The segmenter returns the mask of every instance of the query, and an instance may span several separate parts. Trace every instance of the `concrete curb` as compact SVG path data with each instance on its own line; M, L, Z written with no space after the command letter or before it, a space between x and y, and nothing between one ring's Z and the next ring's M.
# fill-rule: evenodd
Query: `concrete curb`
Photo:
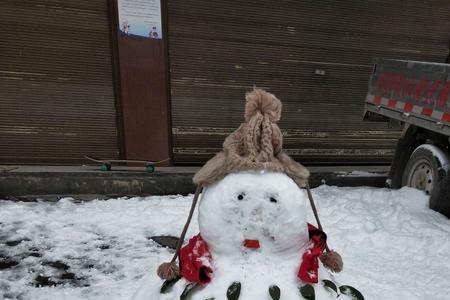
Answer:
M32 200L42 198L48 200L54 200L62 197L69 196L84 200L125 196L142 196L153 195L186 194L193 193L195 189L191 179L197 168L161 168L161 171L150 174L143 172L138 172L134 169L108 172L74 169L70 167L54 170L45 171L45 168L34 167L35 169L25 169L0 173L0 199ZM388 167L313 167L309 168L311 172L310 185L314 187L323 184L342 186L363 186L384 187Z

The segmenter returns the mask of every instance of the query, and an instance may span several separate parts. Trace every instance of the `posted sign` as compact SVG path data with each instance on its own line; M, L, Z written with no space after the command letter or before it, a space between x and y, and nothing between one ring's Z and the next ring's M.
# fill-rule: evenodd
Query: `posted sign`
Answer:
M160 0L118 0L119 24L121 33L125 35L142 37L154 39L162 39L161 16L161 4Z

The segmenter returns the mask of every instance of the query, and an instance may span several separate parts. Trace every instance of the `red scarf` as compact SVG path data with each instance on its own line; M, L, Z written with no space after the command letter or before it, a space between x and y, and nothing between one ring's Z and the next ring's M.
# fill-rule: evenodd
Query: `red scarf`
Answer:
M325 249L326 241L326 234L314 226L308 223L308 227L310 242L310 244L303 254L301 263L297 277L304 282L311 283L318 283L318 268L319 266L318 261L319 257Z
M212 267L212 257L210 252L206 243L202 238L200 233L189 240L188 244L181 248L180 253L180 267L181 275L188 281L198 283L202 285L206 285L211 281ZM304 282L311 283L318 283L318 258L324 250L326 242L326 234L312 225L308 223L308 228L310 240L310 244L303 254L301 263L297 277Z
M180 268L181 276L185 278L188 281L198 283L202 285L205 285L211 281L211 273L213 273L211 266L212 257L207 245L199 234L190 239L187 245L186 245L180 249L179 262L180 260Z

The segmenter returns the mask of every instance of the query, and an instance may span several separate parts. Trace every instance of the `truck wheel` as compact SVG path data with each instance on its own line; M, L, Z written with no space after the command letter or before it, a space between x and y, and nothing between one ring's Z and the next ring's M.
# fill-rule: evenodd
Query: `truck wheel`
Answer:
M409 186L423 191L428 195L430 195L430 208L440 211L438 208L443 201L447 202L448 195L443 195L442 186L447 175L450 160L448 154L435 145L425 144L416 148L407 162L402 179L402 186Z

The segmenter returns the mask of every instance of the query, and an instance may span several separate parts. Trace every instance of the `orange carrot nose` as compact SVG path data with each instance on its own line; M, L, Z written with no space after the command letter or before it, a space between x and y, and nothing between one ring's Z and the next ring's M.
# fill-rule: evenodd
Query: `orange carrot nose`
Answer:
M253 249L257 249L261 247L260 246L259 240L254 240L246 239L244 242L244 246L247 248Z

